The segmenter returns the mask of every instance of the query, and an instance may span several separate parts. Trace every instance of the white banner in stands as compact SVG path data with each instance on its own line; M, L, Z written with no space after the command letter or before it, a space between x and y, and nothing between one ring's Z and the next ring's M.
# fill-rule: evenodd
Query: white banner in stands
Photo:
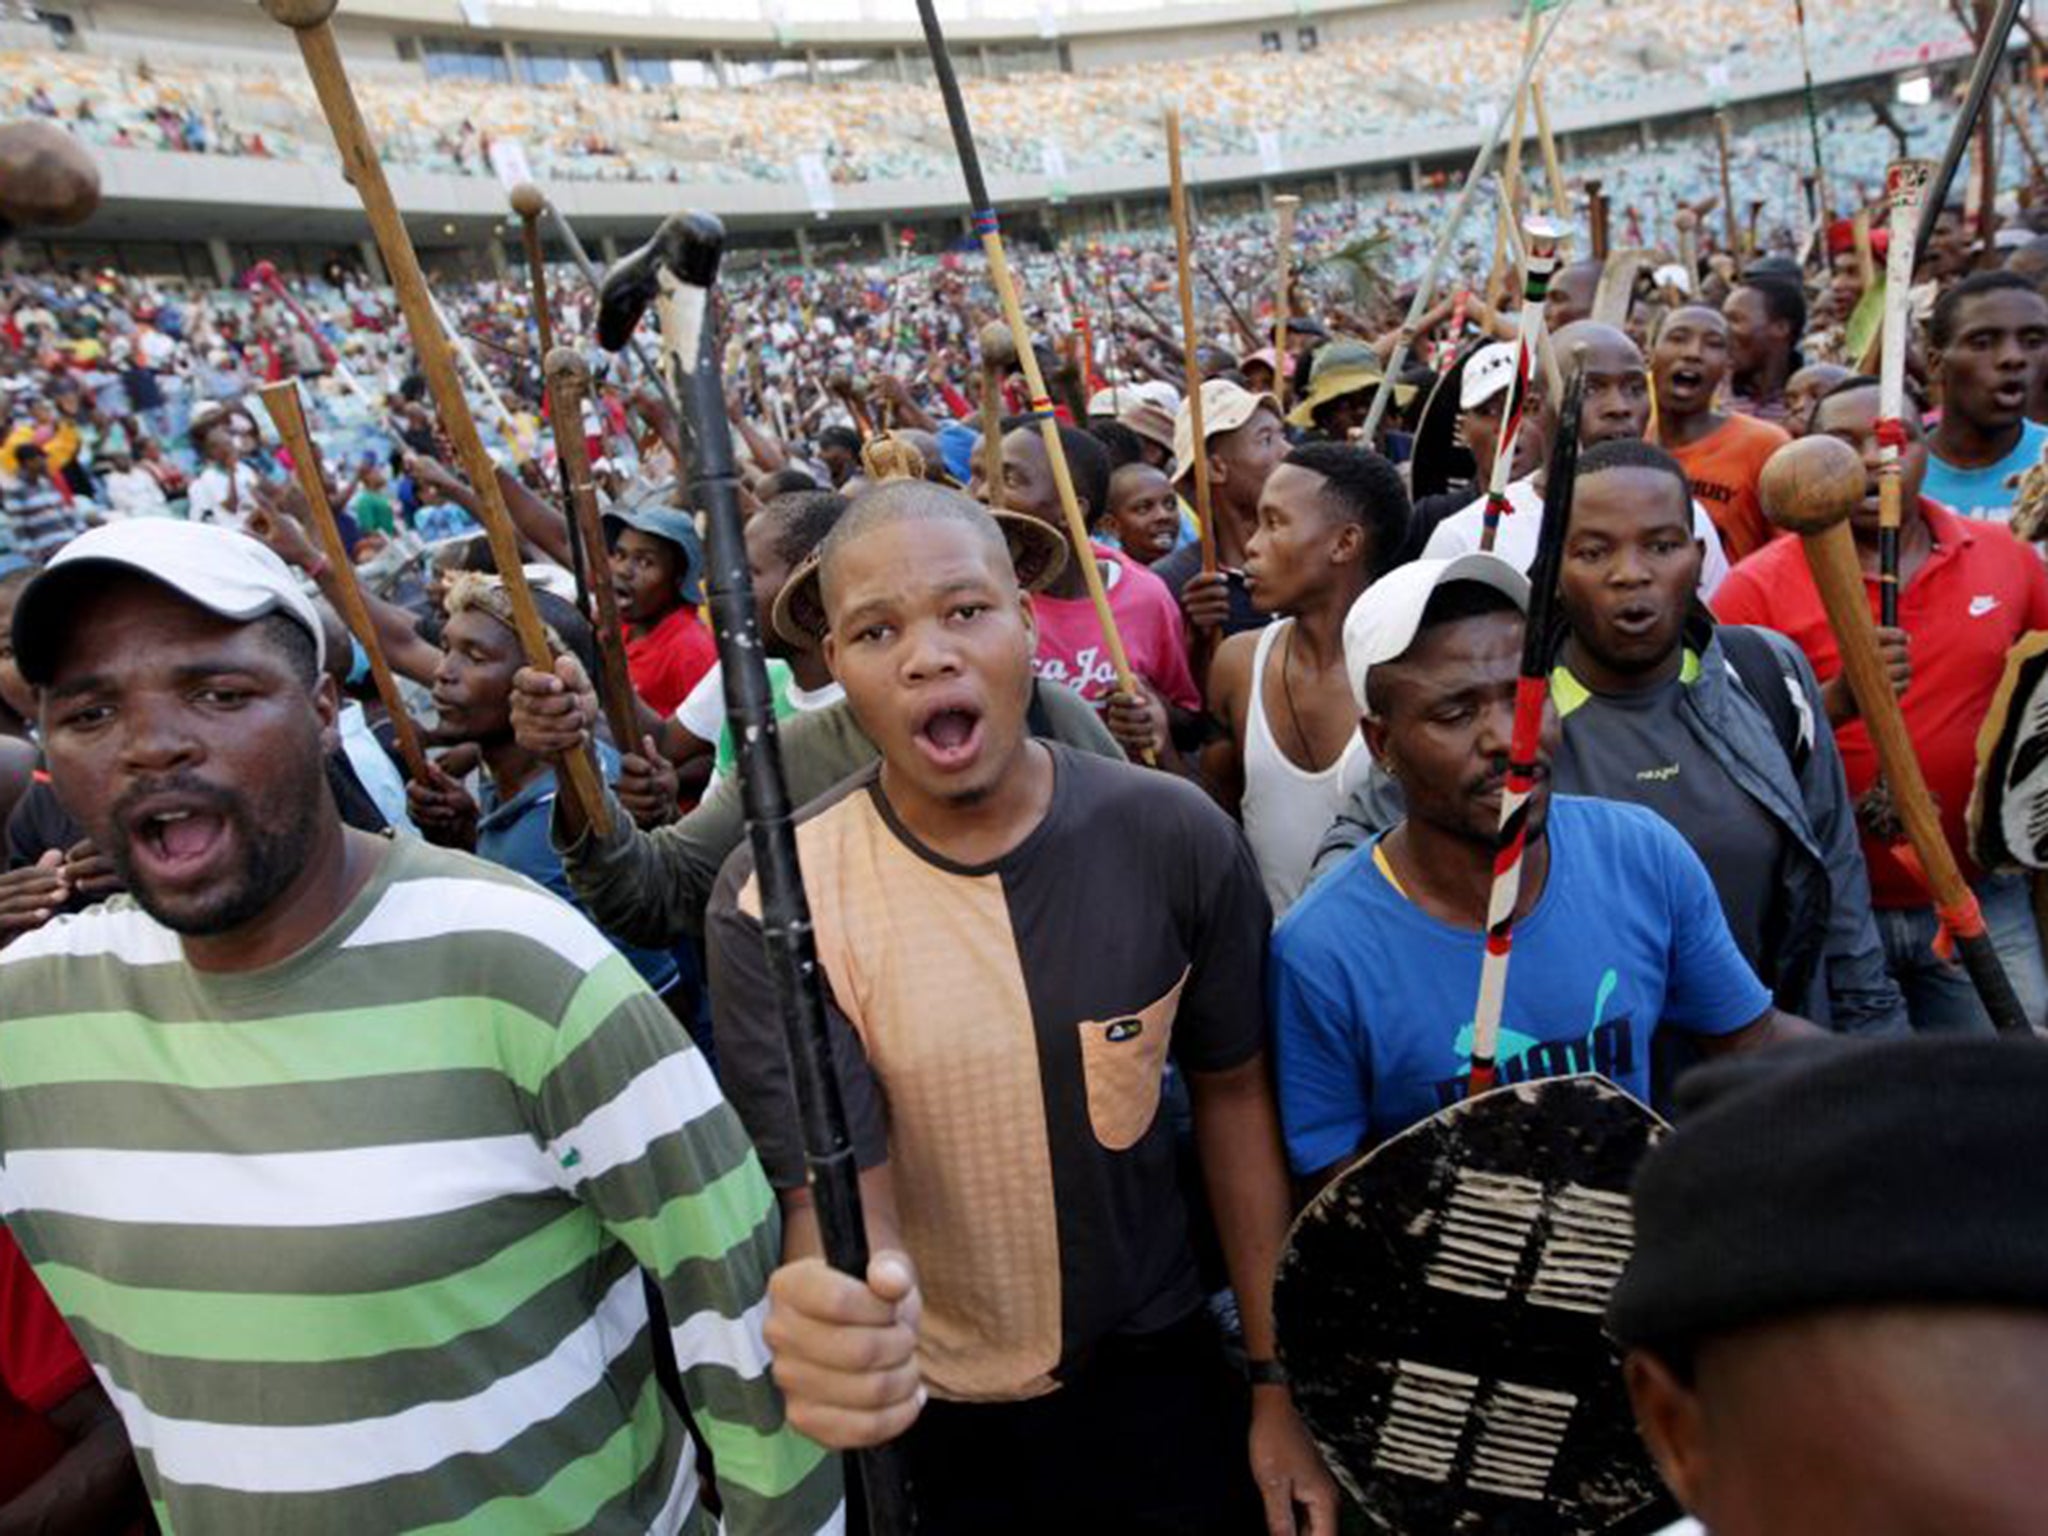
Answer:
M519 184L532 182L533 178L523 144L515 140L494 138L489 145L489 159L494 175L508 191Z
M1282 137L1278 130L1262 129L1256 132L1256 138L1261 169L1266 174L1279 174L1284 168Z
M821 216L831 211L835 206L836 201L832 182L821 157L816 154L804 154L797 157L797 167L813 212Z

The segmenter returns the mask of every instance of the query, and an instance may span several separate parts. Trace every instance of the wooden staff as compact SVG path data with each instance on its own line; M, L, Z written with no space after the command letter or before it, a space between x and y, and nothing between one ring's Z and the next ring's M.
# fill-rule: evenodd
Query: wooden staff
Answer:
M1920 209L1934 167L1924 160L1893 161L1885 173L1890 229L1881 337L1880 414L1876 429L1880 445L1879 485L1880 505L1880 620L1886 627L1897 627L1899 586L1899 532L1902 520L1900 458L1906 440L1902 417L1907 337L1914 258L1913 239Z
M1858 273L1859 285L1865 294L1877 285L1877 270L1871 237L1870 214L1868 208L1858 208L1852 219L1852 239Z
M1960 872L1925 781L1877 643L1865 581L1847 521L1866 495L1866 475L1861 455L1848 444L1817 434L1784 445L1767 461L1759 481L1760 498L1774 524L1801 536L1807 561L1842 658L1842 664L1911 848L1926 876L1945 937L1953 940L1992 1022L2001 1031L2026 1035L2029 1025L1988 934L1977 900Z
M640 735L637 710L624 647L624 634L612 581L601 557L606 546L582 421L584 405L591 388L590 370L582 355L571 347L556 347L545 356L544 376L558 457L567 494L569 523L589 561L587 588L592 610L590 614L600 662L600 675L596 681L614 744L621 752L636 751Z
M391 721L395 742L409 777L421 783L427 780L427 762L416 726L409 715L395 677L388 664L327 493L295 379L262 386L258 393L292 461L295 480L304 496L329 569L333 572L339 611L348 628L367 655L373 683Z
M1516 442L1529 404L1536 365L1536 347L1542 331L1542 318L1550 282L1557 265L1557 228L1546 221L1532 219L1524 228L1523 302L1517 316L1518 328L1515 371L1503 410L1501 431L1496 446L1483 517L1480 550L1489 553L1495 545L1500 518L1510 510L1506 494Z
M1699 214L1689 208L1681 208L1675 218L1680 261L1687 274L1687 297L1696 297L1700 290L1698 239Z
M510 205L521 221L522 241L528 266L532 307L537 327L540 355L544 360L554 349L554 330L538 221L547 204L544 195L530 183L520 183L510 190Z
M1274 199L1276 226L1276 259L1277 263L1274 332L1275 364L1274 394L1284 417L1290 378L1288 329L1291 273L1295 220L1300 198L1292 194L1278 194Z
M1016 342L1007 325L1000 321L990 321L982 326L978 336L982 385L980 412L985 495L989 506L998 505L1002 457L1003 381L1017 358Z
M1191 271L1191 247L1182 164L1180 116L1177 109L1169 108L1165 118L1169 165L1171 215L1175 231L1187 406L1190 417L1196 504L1203 574L1213 574L1217 563L1215 534L1205 430L1198 332ZM1176 466L1184 471L1191 466Z
M1116 676L1119 691L1142 698L1110 606L1059 436L1057 420L1039 368L1004 249L998 217L988 193L954 68L932 0L918 0L919 16L972 207L972 221L984 249L991 278L1013 337L1031 396L1031 412L1038 422L1056 485L1073 554L1079 563Z
M1744 257L1753 259L1759 253L1760 247L1758 228L1760 215L1766 203L1761 199L1751 199L1748 204L1747 222L1744 234Z
M578 414L565 423L553 409L553 392L550 388L550 425L557 447L557 465L563 484L567 538L579 609L598 627L592 592L597 584L611 590L607 572L600 567L591 550L603 547L601 539L593 546L574 511L569 460L561 449L565 436L573 437L580 448L583 444L579 397ZM531 308L535 321L543 379L547 361L555 351L553 319L538 221L547 204L544 195L530 183L521 183L512 188L508 200L521 223L522 241L528 269ZM613 738L621 752L632 750L636 737Z
M451 344L439 323L430 292L349 83L330 20L336 0L262 0L270 18L293 29L311 79L337 144L345 176L357 190L404 315L413 344L447 433L477 498L477 511L508 599L526 661L537 670L552 671L554 661L523 570L519 540L458 377ZM592 827L608 836L610 819L596 765L587 753L570 753L560 764Z
M1569 216L1570 206L1558 151L1548 120L1542 80L1540 76L1532 79L1530 89L1531 100L1550 193L1549 210L1554 219L1561 222Z
M1603 191L1603 183L1597 179L1589 179L1587 183L1590 245L1592 259L1605 263L1609 253L1610 232L1608 203Z
M1552 663L1552 619L1576 476L1584 382L1584 347L1575 356L1548 469L1535 554L1529 571L1530 593L1517 685L1507 773L1503 790L1474 1027L1468 1097L1494 1087L1499 1036L1526 843L1529 804L1533 794ZM1504 436L1496 451L1497 462L1512 459L1513 439Z
M1714 115L1720 185L1726 236L1730 255L1737 260L1741 259L1739 216L1732 194L1730 131L1728 116L1725 110L1717 110Z
M1814 194L1813 212L1815 225L1824 229L1831 216L1826 180L1825 164L1817 108L1817 101L1810 59L1804 0L1794 0L1796 23L1803 79L1804 110L1810 136L1813 159Z
M1520 167L1532 77L1523 83L1515 101L1513 127L1506 153L1500 187L1500 198L1496 213L1496 240L1493 266L1488 283L1488 299L1497 309L1505 305L1513 230L1520 213L1522 194ZM1533 4L1529 9L1524 48L1526 57L1535 44L1536 11Z
M1437 240L1395 341L1395 346L1358 437L1370 444L1393 396L1395 381L1400 378L1422 316L1430 309L1436 287L1457 236L1508 123L1515 99L1531 76L1546 46L1568 11L1573 0L1563 0L1553 11L1534 49L1525 53L1513 95L1503 104L1470 167L1456 201L1438 229Z

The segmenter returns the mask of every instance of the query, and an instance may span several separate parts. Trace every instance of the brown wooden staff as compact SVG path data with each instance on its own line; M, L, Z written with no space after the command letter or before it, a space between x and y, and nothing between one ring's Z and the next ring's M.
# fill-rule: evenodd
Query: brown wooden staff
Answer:
M1590 254L1593 259L1604 263L1609 257L1610 228L1608 203L1603 191L1603 183L1597 179L1589 179L1586 183L1588 204Z
M1722 204L1729 255L1739 261L1741 257L1739 214L1732 196L1730 130L1729 120L1726 111L1718 111L1714 114Z
M1279 194L1273 199L1276 222L1276 253L1277 263L1274 332L1275 363L1274 374L1274 395L1284 416L1290 379L1288 332L1290 286L1295 220L1301 198L1291 194Z
M1541 77L1531 81L1531 102L1550 191L1551 215L1561 223L1568 219L1570 207L1558 151L1549 122Z
M527 262L541 357L545 359L554 349L553 323L538 221L547 205L544 195L533 184L521 182L510 191L510 204L521 221L522 241Z
M1867 492L1863 456L1844 442L1825 436L1809 436L1781 447L1766 464L1758 486L1765 509L1775 524L1799 535L1851 688L1911 847L1926 876L1942 926L1953 939L1990 1018L2001 1031L2030 1034L2028 1023L1996 954L1973 892L1961 875L1925 781L1878 645L1864 576L1847 522Z
M568 514L588 560L587 587L593 610L591 617L600 663L600 677L595 680L615 746L622 752L638 751L639 735L638 712L624 648L624 635L611 578L602 556L606 547L582 422L584 405L591 391L591 373L582 355L570 347L556 347L545 356L544 377L557 451L569 503Z
M491 548L527 664L551 672L554 661L523 570L518 537L461 385L451 344L439 323L433 300L351 87L330 20L337 0L262 0L270 18L293 29L312 82L337 145L346 179L355 187L375 237L444 428L477 499L477 513ZM562 759L561 769L592 827L608 836L611 823L595 762L587 753L573 752Z
M373 683L390 719L397 749L410 777L419 783L427 780L427 762L417 730L385 656L332 507L304 413L297 381L288 380L263 386L258 393L292 462L295 479L307 502L314 527L330 570L334 573L336 595L341 617L367 655Z
M1175 232L1187 405L1189 409L1202 573L1211 575L1217 567L1216 545L1202 400L1202 376L1199 360L1199 335L1192 281L1192 238L1189 225L1183 169L1179 110L1168 109L1165 120L1169 164L1171 214ZM1175 466L1183 471L1190 466Z
M998 506L1002 458L1003 382L1017 355L1016 341L1008 326L1000 320L992 320L982 326L978 335L982 384L980 411L982 439L982 461L986 501L991 506Z

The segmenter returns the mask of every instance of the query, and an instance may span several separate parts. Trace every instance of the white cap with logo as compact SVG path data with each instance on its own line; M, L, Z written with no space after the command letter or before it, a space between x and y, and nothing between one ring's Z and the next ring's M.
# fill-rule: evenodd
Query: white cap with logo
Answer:
M134 518L96 527L65 544L22 592L13 617L13 641L19 668L30 683L45 685L55 671L67 616L81 582L90 580L94 567L120 567L155 581L223 619L246 623L276 612L302 625L313 640L317 667L325 667L323 625L295 572L273 551L249 535L223 527L164 518Z
M1346 616L1342 635L1347 674L1360 715L1372 714L1367 702L1367 680L1372 666L1400 659L1412 645L1432 596L1444 584L1467 581L1488 585L1504 595L1526 614L1529 600L1528 579L1510 563L1492 553L1470 553L1447 559L1420 559L1396 568L1372 583L1354 602Z

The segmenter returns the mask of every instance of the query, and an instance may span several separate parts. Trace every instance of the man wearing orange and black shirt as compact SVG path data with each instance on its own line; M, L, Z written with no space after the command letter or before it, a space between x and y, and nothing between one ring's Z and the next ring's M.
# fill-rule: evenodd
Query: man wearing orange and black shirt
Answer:
M1686 305L1665 315L1657 328L1650 359L1657 409L1655 435L1685 470L1694 495L1715 524L1731 566L1770 541L1775 534L1764 515L1758 490L1763 464L1790 438L1785 429L1764 420L1718 410L1714 402L1729 369L1729 322L1719 311L1704 305Z
M859 499L824 545L819 616L827 658L882 760L804 810L796 830L876 1257L863 1284L820 1263L784 1038L763 957L758 889L747 849L726 864L708 917L714 1009L723 1080L784 1200L784 1266L773 1280L767 1333L793 1425L844 1448L902 1437L922 1530L933 1536L1079 1528L1193 1533L1283 1530L1335 1533L1335 1495L1272 1359L1271 1283L1289 1209L1276 1110L1263 1051L1263 952L1269 916L1256 868L1237 830L1193 786L1033 740L1026 732L1034 628L996 518L955 492L903 481ZM1202 1304L1161 1087L1170 1056L1186 1075L1210 1199L1254 1362L1247 1478L1244 1392L1231 1382ZM1008 519L1021 568L1057 562L1065 542L1035 520Z

